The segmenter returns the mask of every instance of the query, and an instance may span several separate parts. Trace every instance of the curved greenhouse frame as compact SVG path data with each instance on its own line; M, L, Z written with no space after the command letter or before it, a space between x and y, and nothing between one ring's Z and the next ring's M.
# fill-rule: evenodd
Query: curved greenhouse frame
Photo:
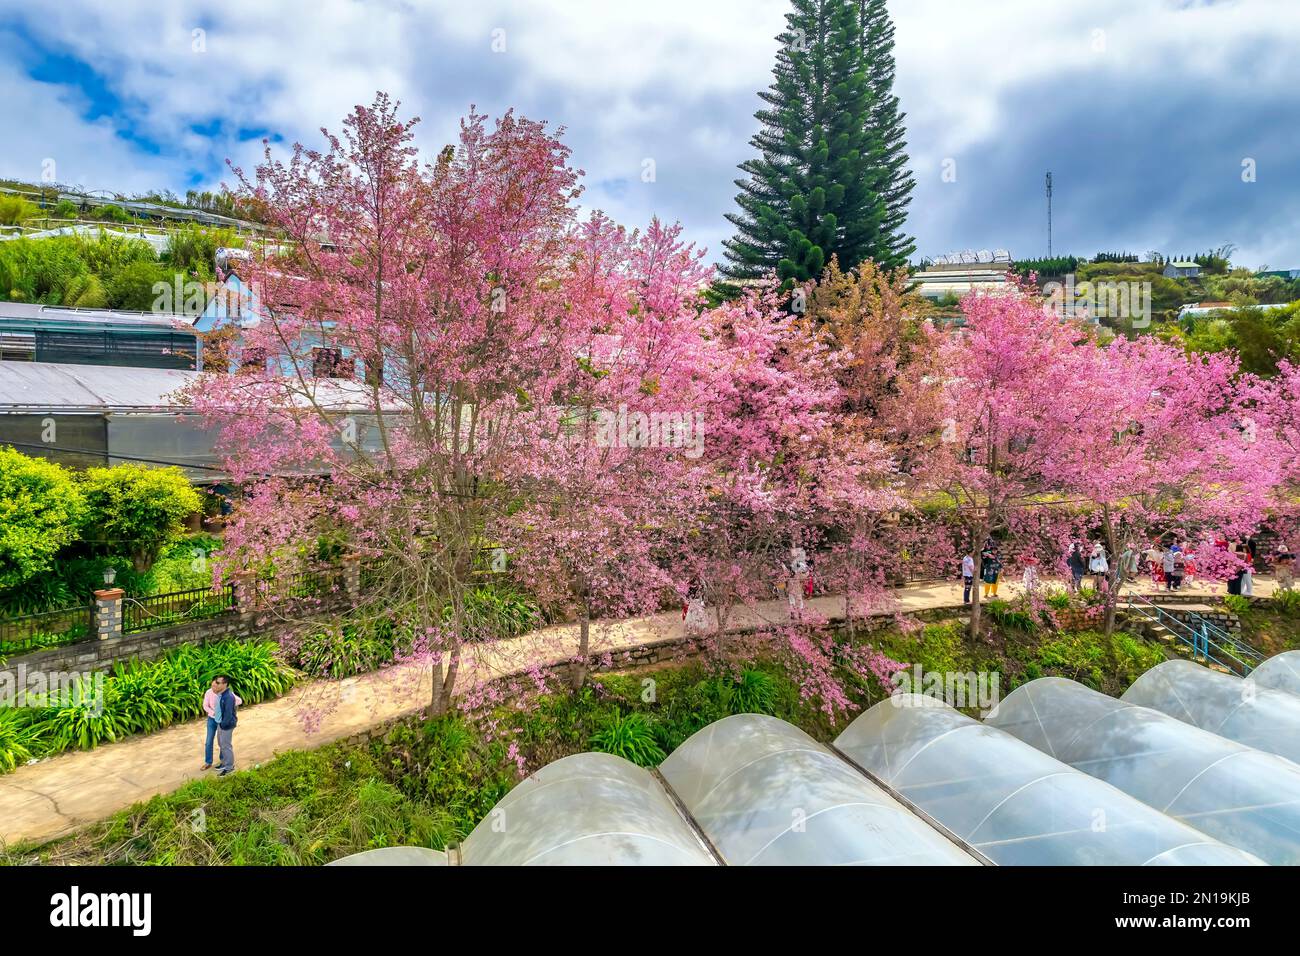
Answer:
M1300 766L1276 755L1254 750L1156 711L1104 695L1072 681L1055 677L1035 679L1012 692L987 719L988 723L1174 817L1211 836L1252 853L1271 864L1300 864Z
M799 729L776 718L749 714L729 717L705 727L679 746L659 768L686 808L723 858L731 865L977 865L977 860L913 813L836 754Z
M1121 700L1156 710L1202 729L1261 751L1276 753L1300 764L1300 698L1261 686L1255 681L1217 672L1188 660L1171 660L1160 664L1141 675L1122 696Z
M652 773L614 755L589 752L570 756L544 766L504 796L461 845L462 865L717 865L715 859Z
M1252 671L1251 677L1258 686L1289 693L1300 697L1300 649L1278 654L1266 660Z
M448 866L448 860L445 852L421 847L407 846L397 846L374 849L357 853L333 861L326 866Z
M1045 754L999 729L982 724L935 699L916 694L902 694L880 702L854 720L834 743L837 749L999 865L1260 865L1258 858L1226 845Z

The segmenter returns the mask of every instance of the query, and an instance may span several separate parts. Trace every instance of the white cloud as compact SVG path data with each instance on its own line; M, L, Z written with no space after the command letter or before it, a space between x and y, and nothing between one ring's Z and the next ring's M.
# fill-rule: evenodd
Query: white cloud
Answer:
M16 116L0 153L3 174L33 176L32 159L59 152L61 178L126 190L185 186L195 173L215 183L225 156L251 166L261 147L238 139L237 130L265 130L314 143L320 125L337 129L345 112L384 88L425 119L419 139L430 150L455 137L456 122L472 102L492 114L514 104L524 113L566 126L574 162L588 172L587 201L636 226L653 214L685 220L689 236L717 251L732 204L736 164L749 156L758 89L766 88L786 0L662 0L652 4L579 0L521 3L504 0L363 3L333 0L294 3L121 0L106 4L69 0L35 9L21 0L0 0L0 23L19 23L45 47L59 49L89 64L124 102L116 124L162 144L162 155L152 157L118 136L109 120L83 121L74 94L31 81L10 56L0 68L0 87ZM1018 156L1042 143L1033 130L1055 128L1063 112L1073 117L1081 135L1138 111L1165 122L1170 91L1194 92L1211 109L1178 120L1203 127L1207 137L1240 136L1212 108L1221 99L1266 102L1293 97L1300 74L1300 11L1292 0L1242 0L1236 3L1178 3L1155 0L1004 1L994 6L957 0L911 0L890 4L897 19L898 91L908 114L910 150L918 179L911 226L926 253L974 242L978 245L1037 242L1038 185L1002 198L994 217L977 190L1000 188ZM1137 247L1178 236L1181 215L1194 216L1199 195L1217 197L1220 187L1193 170L1183 208L1139 209L1112 245ZM1300 261L1300 240L1262 224L1257 235L1231 236L1254 254ZM1074 194L1106 194L1109 169L1094 168ZM945 191L937 180L945 157L959 161L960 181ZM641 160L657 161L657 183L640 182ZM221 119L222 134L206 138L190 128ZM506 52L492 52L493 29L505 30ZM205 29L205 53L192 51L195 28ZM1130 149L1157 151L1160 144L1133 142ZM1259 124L1283 121L1260 114Z

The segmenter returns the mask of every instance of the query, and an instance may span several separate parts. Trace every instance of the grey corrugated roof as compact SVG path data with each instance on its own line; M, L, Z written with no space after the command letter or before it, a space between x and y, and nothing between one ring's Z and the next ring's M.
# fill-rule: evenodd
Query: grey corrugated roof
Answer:
M192 332L191 326L192 320L182 316L103 309L85 309L69 308L30 303L0 302L0 321L7 322L40 323L59 323L82 325L161 328L181 332Z
M190 370L0 361L0 412L27 409L92 408L96 409L183 408L171 395L195 380L199 373ZM316 403L330 410L370 411L372 406L368 386L358 380L320 379L313 384ZM385 412L399 412L403 409L395 404L385 408ZM298 388L296 382L286 378L286 387ZM293 396L293 400L306 403L302 396Z
M174 407L176 403L167 396L196 379L197 372L185 370L22 362L0 362L0 407L13 406L42 408L79 407L129 408L136 407Z

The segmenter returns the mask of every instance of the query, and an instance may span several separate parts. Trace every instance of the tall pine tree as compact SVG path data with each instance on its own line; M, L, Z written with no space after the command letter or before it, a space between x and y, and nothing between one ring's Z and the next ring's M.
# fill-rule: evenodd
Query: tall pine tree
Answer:
M755 278L774 268L782 278L801 281L817 277L833 253L846 268L870 258L890 268L903 265L915 247L902 230L913 184L907 170L902 116L893 92L893 28L883 0L793 0L769 90L759 93L766 106L755 114L762 126L751 142L760 155L740 165L749 178L737 180L739 212L726 216L737 228L737 236L724 242L728 263L722 271L732 278Z

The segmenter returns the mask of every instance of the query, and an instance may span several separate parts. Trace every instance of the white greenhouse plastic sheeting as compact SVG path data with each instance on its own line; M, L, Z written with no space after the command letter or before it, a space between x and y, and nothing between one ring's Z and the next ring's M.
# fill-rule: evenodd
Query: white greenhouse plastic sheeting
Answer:
M1300 698L1287 693L1262 687L1254 680L1220 673L1188 660L1169 660L1147 671L1130 686L1120 699L1140 706L1149 707L1207 731L1256 749L1278 754L1300 764Z
M1245 850L1272 864L1300 865L1300 766L1274 754L1261 752L1200 729L1159 712L1110 697L1067 679L1050 677L1034 680L1013 691L986 719L989 724L1006 731L1059 760L1111 784L1139 800L1219 840Z
M1300 649L1281 653L1269 658L1252 671L1251 676L1257 686L1289 693L1300 697Z
M835 747L998 865L1262 865L1256 857L1222 843L1053 758L1005 732L979 722L935 699L908 693L882 701L854 720L836 740Z
M661 772L707 837L729 865L979 865L976 860L831 751L798 728L773 717L749 714L729 717L705 727L679 746L661 766Z
M494 807L462 844L461 855L463 865L716 865L716 861L658 781L648 771L618 757L602 753L584 753L567 757L545 766L517 786Z

